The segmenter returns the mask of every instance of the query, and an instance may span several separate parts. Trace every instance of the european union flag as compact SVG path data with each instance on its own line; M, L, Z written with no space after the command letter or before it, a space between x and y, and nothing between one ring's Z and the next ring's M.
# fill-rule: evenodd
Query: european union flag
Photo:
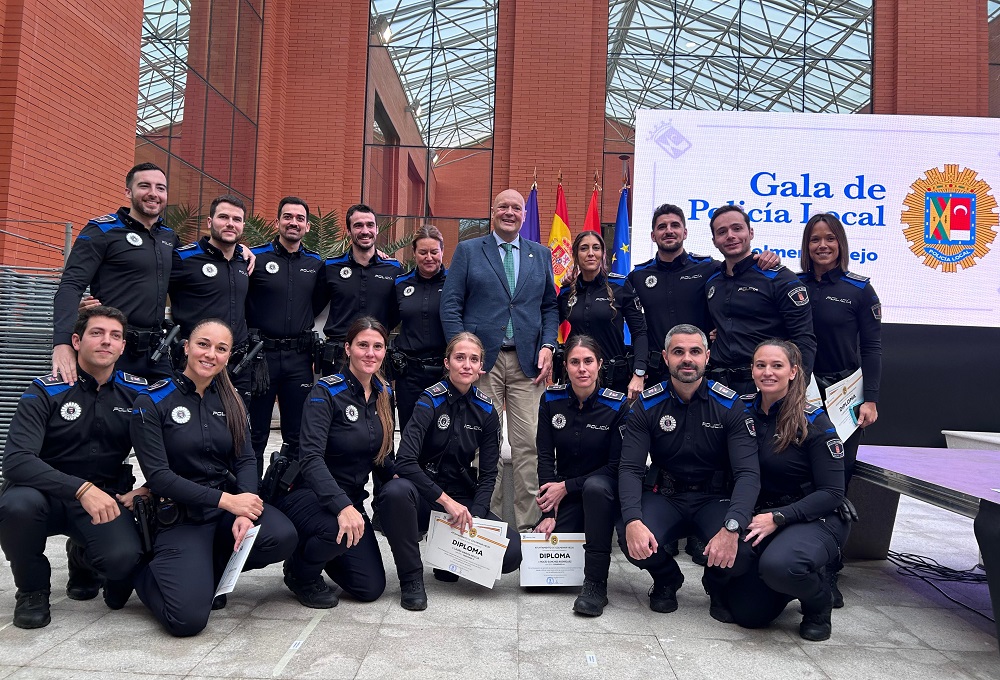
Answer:
M540 243L540 221L537 194L537 187L533 184L525 206L526 214L525 220L518 234L530 241Z
M631 269L630 238L630 227L628 215L628 195L629 189L626 185L621 191L615 227L614 246L611 265L612 272L624 275L630 274Z

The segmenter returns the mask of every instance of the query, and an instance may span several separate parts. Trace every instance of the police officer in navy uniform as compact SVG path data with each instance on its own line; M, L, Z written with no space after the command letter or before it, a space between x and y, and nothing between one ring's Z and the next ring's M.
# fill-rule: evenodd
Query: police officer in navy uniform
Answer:
M560 323L567 320L570 324L570 338L577 334L584 334L597 341L605 358L602 371L602 382L634 399L643 388L648 352L646 325L640 301L631 289L625 289L625 276L608 272L605 256L606 248L603 238L598 232L584 231L575 238L572 247L574 265L558 296ZM628 323L634 355L626 355L625 323Z
M845 490L850 481L864 429L876 421L881 375L881 303L868 278L849 271L850 253L845 229L835 214L815 214L804 228L801 255L802 273L798 276L809 292L817 343L817 349L814 371L821 394L831 385L852 375L860 366L863 378L863 401L858 410L858 428L844 443ZM836 583L843 563L838 559L827 568L836 608L843 607L843 597Z
M256 494L258 483L245 409L225 370L234 345L232 332L222 320L208 319L196 324L182 349L187 354L185 371L148 387L136 400L131 418L131 433L138 461L151 491L159 500L156 515L158 524L150 560L142 565L135 576L135 590L142 601L170 634L180 637L198 634L207 624L211 610L225 606L225 595L212 598L229 558L255 523L259 529L243 570L257 569L289 557L297 541L294 527L279 510L263 503Z
M443 236L435 226L423 225L413 235L412 246L417 268L396 278L395 292L400 328L392 349L393 372L400 432L406 427L417 401L424 389L441 379L446 342L440 316L440 299L447 273L443 265Z
M181 326L181 337L188 337L195 326L206 318L220 318L233 330L235 345L232 349L227 366L231 373L248 350L248 328L246 320L246 300L249 287L248 264L237 245L243 233L245 205L237 196L225 195L212 200L208 222L209 234L196 242L177 249L174 253L169 289L173 319ZM251 382L251 371L248 367L232 380L245 405L249 409Z
M600 616L607 603L607 582L611 559L612 535L620 510L617 492L618 465L621 453L622 432L629 407L624 393L599 387L599 378L602 361L601 348L593 338L581 334L570 337L565 346L565 361L569 384L549 386L540 401L539 424L537 437L539 488L538 502L543 517L534 530L549 537L553 533L586 533L583 589L573 605L574 611L587 616Z
M60 375L71 385L76 381L76 360L70 342L82 295L88 286L100 303L120 309L127 316L128 326L125 350L117 366L119 370L149 378L167 376L170 372L169 356L164 355L155 363L151 358L163 335L162 325L172 262L172 252L180 244L177 235L164 224L161 215L167 204L167 187L165 173L153 163L142 163L132 168L125 177L125 194L131 203L116 212L90 220L78 236L68 259L54 300L53 377Z
M364 316L373 317L390 330L397 324L395 289L396 278L402 273L402 267L397 260L380 256L375 248L378 229L374 211L363 203L350 206L346 213L347 233L352 246L341 256L327 259L325 263L325 277L330 306L327 320L323 330L326 338L323 361L323 374L338 372L344 353L344 342L348 328L357 317Z
M746 572L753 562L749 545L739 540L749 521L760 486L753 420L735 391L703 377L708 356L707 338L696 326L680 325L670 330L665 340L666 361L671 379L645 390L627 417L619 475L622 521L617 530L621 546L630 562L650 572L654 581L649 593L651 610L666 613L677 609L676 591L684 579L673 557L661 547L691 528L706 544L707 565L702 582L710 597L710 615L724 623L732 620L725 601L724 584L731 578ZM646 470L647 452L653 464Z
M728 599L735 622L748 627L764 627L776 618L791 599L800 599L803 616L799 629L801 637L815 642L830 638L831 630L832 591L823 569L838 557L849 533L849 523L837 512L844 499L844 447L825 411L805 402L805 376L799 351L792 343L771 339L759 344L753 358L753 376L760 391L750 406L758 433L761 491L746 537L759 555L758 569L730 582Z
M376 601L385 590L385 572L377 540L363 505L368 494L365 487L373 472L385 481L393 476L393 401L391 388L380 374L388 343L388 331L373 317L360 317L351 324L345 337L346 371L319 379L310 393L302 418L300 445L301 474L292 491L277 503L298 529L299 541L292 558L284 564L284 582L303 606L314 608L333 608L340 600L323 578L322 570L351 597L363 602Z
M473 528L474 518L499 519L489 511L490 501L496 481L500 436L499 418L493 401L472 384L479 378L484 352L482 344L474 334L462 331L452 338L445 351L446 378L425 390L418 401L408 424L403 431L395 468L398 478L388 481L380 491L378 502L384 521L384 532L392 550L400 582L400 604L405 610L424 610L427 606L419 547L420 534L427 531L431 510L443 511L450 516L451 525L463 531ZM508 526L507 536L509 543L503 559L502 572L508 573L518 569L521 560L520 539L515 529ZM458 581L458 575L435 568L435 579L448 582Z
M313 361L315 317L325 305L324 261L318 254L304 247L300 241L310 229L308 204L300 198L289 196L279 201L277 226L278 234L271 242L251 249L257 258L257 265L249 280L246 309L247 325L259 332L268 374L268 386L262 393L252 395L249 409L253 446L260 475L263 471L264 450L267 443L274 402L277 397L280 412L282 439L289 446L288 455L293 459L297 456L299 433L303 404L314 382Z
M782 266L766 269L756 263L750 248L754 233L746 213L737 205L724 205L713 212L710 224L714 243L726 260L707 281L706 296L710 313L717 335L712 345L712 358L708 374L710 378L723 383L741 394L750 394L756 391L750 372L750 361L755 347L762 340L775 337L792 341L802 350L805 374L811 375L816 352L816 344L807 289L794 274Z
M81 311L71 339L78 361L75 384L48 375L34 380L21 398L10 425L3 458L4 489L0 495L0 544L10 564L17 590L13 624L21 628L38 628L49 624L50 565L44 554L47 536L67 533L75 542L69 558L79 564L83 559L106 580L105 599L109 607L121 609L131 592L130 576L142 553L130 510L134 495L132 469L127 460L131 445L129 418L134 400L147 381L113 369L125 347L126 318L115 308L97 306ZM89 599L96 596L100 581L73 582L77 570L66 589L70 599Z

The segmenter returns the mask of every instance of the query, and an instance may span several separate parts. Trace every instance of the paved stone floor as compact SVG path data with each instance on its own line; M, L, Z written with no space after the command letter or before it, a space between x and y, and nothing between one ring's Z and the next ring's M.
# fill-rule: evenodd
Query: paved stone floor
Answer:
M681 564L688 584L678 592L679 611L665 616L648 610L646 593L651 579L628 564L616 547L609 583L610 604L601 618L585 619L571 613L575 592L527 593L518 586L517 573L504 576L492 591L464 581L453 584L438 583L426 572L429 607L425 612L408 612L398 607L398 584L388 545L380 538L389 584L382 599L366 604L344 599L337 608L322 612L301 607L281 583L280 565L244 574L226 609L213 613L207 629L195 638L175 639L165 635L135 596L122 611L110 612L100 599L82 603L65 599L66 563L63 540L51 539L48 552L53 566L52 624L42 630L26 631L10 626L15 592L7 563L0 564L0 678L313 678L615 678L797 678L865 679L874 678L1000 678L1000 656L992 623L955 605L927 585L901 575L887 562L849 562L841 579L847 606L834 612L832 639L812 644L797 637L798 613L793 603L769 630L753 631L715 622L708 615L708 599L699 586L700 572L682 553ZM904 497L896 522L893 550L926 555L954 568L969 568L978 561L972 521ZM949 593L990 614L987 586L943 584Z

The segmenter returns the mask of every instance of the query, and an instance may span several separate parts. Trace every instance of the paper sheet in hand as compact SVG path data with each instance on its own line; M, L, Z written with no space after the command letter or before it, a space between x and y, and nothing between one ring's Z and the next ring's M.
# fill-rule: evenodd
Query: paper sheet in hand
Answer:
M858 426L857 418L854 411L854 407L863 403L863 376L860 368L849 376L827 388L825 409L834 425L841 440L845 441L854 433Z
M585 533L553 533L547 540L544 533L527 533L521 536L522 561L520 569L520 586L578 586L584 583L584 553Z
M220 580L215 596L229 593L233 591L257 536L259 530L259 526L254 526L248 530L238 550L233 553Z
M447 524L447 514L432 510L427 537L427 545L424 560L431 567L449 571L491 589L501 572L503 558L508 544L505 523L474 519L473 531L463 534ZM499 530L498 524L503 524L503 531ZM481 527L480 523L489 522Z

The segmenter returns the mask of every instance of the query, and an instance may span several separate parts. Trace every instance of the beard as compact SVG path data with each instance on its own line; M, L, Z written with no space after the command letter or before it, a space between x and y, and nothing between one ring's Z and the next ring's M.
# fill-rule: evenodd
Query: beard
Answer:
M705 367L699 367L693 364L682 364L676 367L669 367L669 373L671 377L679 381L679 382L688 384L697 382L699 380L705 375ZM681 368L695 369L695 372L693 376L685 375L680 372Z

